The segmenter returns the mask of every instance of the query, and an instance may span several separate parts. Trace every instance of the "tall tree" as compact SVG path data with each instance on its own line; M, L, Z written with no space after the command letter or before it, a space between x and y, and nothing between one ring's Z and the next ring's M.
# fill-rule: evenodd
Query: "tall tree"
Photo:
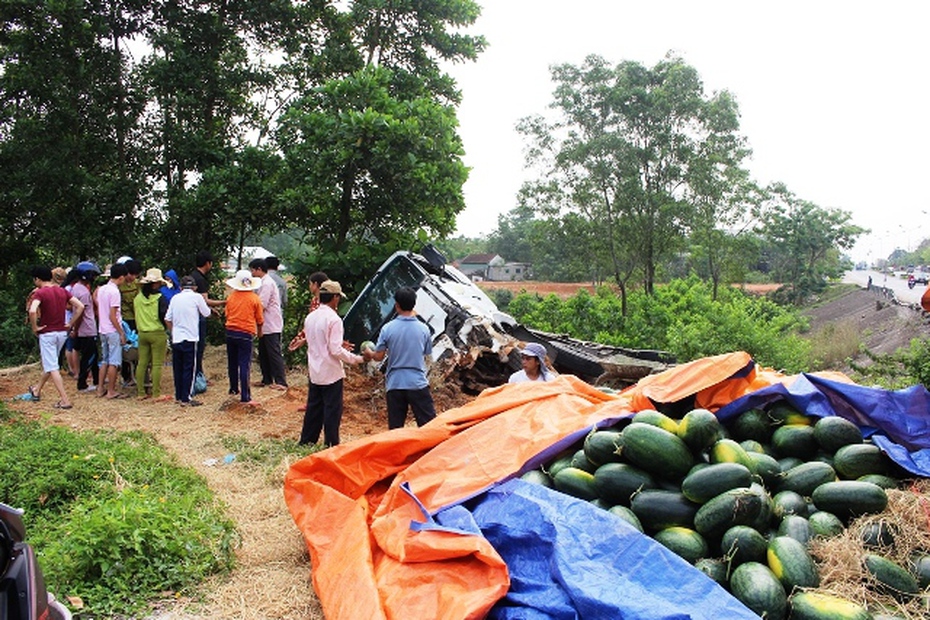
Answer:
M769 197L761 207L759 232L775 249L773 272L775 277L788 284L792 301L799 302L805 300L806 296L823 288L826 279L841 276L843 269L840 259L840 251L850 249L860 235L869 231L851 223L851 213L838 209L824 209L811 202L797 198L784 184L776 183L768 187Z
M554 211L577 211L592 222L612 264L613 275L625 296L627 280L639 270L646 293L652 293L657 265L680 249L695 219L697 202L710 203L721 190L714 179L728 177L728 169L739 165L748 152L739 136L737 103L725 91L707 97L697 71L678 57L669 56L650 69L630 60L613 67L599 56L589 56L581 66L559 65L551 70L556 86L552 106L555 118L527 117L518 128L530 141L529 164L542 170L543 179L528 185Z
M59 2L0 2L0 19L5 26L0 32L0 166L5 171L0 186L0 200L5 205L0 236L0 266L9 267L9 260L23 259L34 248L48 247L54 260L90 257L109 250L132 233L136 203L144 180L138 168L139 152L130 135L144 103L131 92L126 43L139 33L146 6L133 0L86 3L79 0L63 0Z

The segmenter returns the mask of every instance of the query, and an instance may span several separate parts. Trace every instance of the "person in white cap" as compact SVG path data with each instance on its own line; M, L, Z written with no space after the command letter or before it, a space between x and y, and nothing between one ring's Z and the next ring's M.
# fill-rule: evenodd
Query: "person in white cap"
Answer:
M521 351L522 370L516 372L511 375L508 382L511 383L517 383L538 381L545 382L554 379L553 371L547 367L546 350L543 345L536 343L527 343Z
M250 372L252 360L253 340L256 336L261 338L264 319L261 301L255 291L261 286L261 279L253 276L250 270L239 270L234 277L227 280L226 284L231 290L226 300L226 341L229 383L229 395L239 395L242 403L253 406L259 405L251 399L250 385Z
M306 337L309 384L306 408L299 444L316 444L322 432L325 446L334 446L340 444L339 429L343 412L343 397L345 373L343 363L359 364L365 361L363 357L350 352L343 345L344 332L342 320L336 312L340 300L345 298L340 283L328 280L319 285L319 307L308 314L304 322L304 333Z

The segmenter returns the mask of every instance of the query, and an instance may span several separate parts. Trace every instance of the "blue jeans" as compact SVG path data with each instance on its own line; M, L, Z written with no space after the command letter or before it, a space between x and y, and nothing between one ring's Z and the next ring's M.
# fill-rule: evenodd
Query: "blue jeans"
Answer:
M172 344L172 365L176 400L180 402L189 402L193 391L194 375L198 345L196 341L183 341Z
M253 345L253 336L245 332L233 330L226 330L226 340L229 382L229 394L240 394L241 402L251 402L250 383L250 373Z

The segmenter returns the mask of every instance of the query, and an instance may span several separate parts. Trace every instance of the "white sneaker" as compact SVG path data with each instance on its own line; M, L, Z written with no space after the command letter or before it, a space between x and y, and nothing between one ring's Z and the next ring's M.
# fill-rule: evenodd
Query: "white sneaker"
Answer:
M84 392L96 392L97 388L96 386L91 385L87 387L79 391Z

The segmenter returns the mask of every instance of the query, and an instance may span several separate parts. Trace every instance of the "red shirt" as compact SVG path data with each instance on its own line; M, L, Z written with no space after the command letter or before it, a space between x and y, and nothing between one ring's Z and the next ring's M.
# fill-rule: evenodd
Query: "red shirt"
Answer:
M33 299L39 301L38 315L39 333L46 333L62 331L68 331L65 319L65 312L71 296L65 289L58 286L43 286L36 290Z

